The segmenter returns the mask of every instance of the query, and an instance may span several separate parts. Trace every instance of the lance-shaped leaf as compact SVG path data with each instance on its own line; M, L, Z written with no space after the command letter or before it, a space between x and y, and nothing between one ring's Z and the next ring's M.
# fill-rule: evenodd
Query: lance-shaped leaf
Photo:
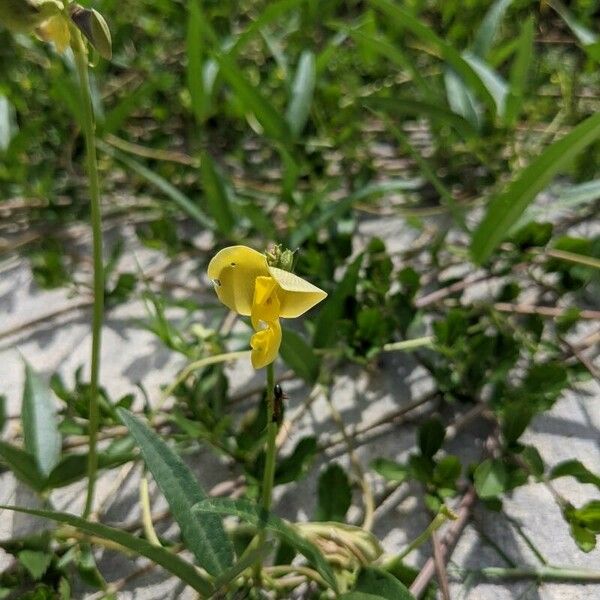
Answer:
M199 565L212 575L218 576L233 565L233 552L231 543L224 530L221 520L216 515L205 515L201 518L191 518L191 508L207 497L189 469L177 454L150 429L126 410L118 409L119 416L139 445L146 464L164 495L168 503L174 518L178 524L187 547L195 556Z

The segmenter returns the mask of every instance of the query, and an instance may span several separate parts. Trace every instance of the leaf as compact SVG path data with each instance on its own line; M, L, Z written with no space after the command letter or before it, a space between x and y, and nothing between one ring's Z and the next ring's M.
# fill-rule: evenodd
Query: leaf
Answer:
M402 30L407 29L427 45L451 67L469 88L473 92L479 97L493 114L495 114L495 103L493 98L479 76L454 47L438 36L433 30L407 10L400 5L387 0L369 0L369 3L387 15L397 28Z
M485 58L492 46L494 38L508 7L509 7L513 0L496 0L488 10L477 31L475 37L472 47L472 53L480 57Z
M588 55L596 61L600 61L600 38L593 32L578 22L567 8L559 0L548 0L548 4L559 14L580 42Z
M285 143L289 142L290 131L286 122L280 117L279 113L259 91L248 82L243 72L237 65L232 58L225 54L215 54L215 59L218 63L223 77L235 93L237 99L247 113L253 113L256 118L263 128L266 135L274 139Z
M280 461L276 468L275 477L275 485L279 485L298 480L306 474L310 468L318 451L316 438L313 436L302 438L297 444L291 454Z
M17 132L18 128L15 119L14 109L12 105L4 95L0 94L0 152L4 152L7 151L13 138Z
M321 575L325 581L333 590L337 591L337 584L332 569L316 546L300 535L292 525L276 516L265 511L259 506L243 500L233 500L225 498L209 498L195 505L192 509L192 514L212 513L222 515L233 515L257 527L264 527L276 534L296 550L305 556Z
M13 472L18 479L32 488L37 491L42 491L44 484L44 477L40 472L35 460L28 452L0 440L0 461L4 462Z
M187 85L190 93L193 112L198 123L203 123L209 113L211 101L210 96L206 91L204 86L203 71L203 58L205 47L205 37L203 33L202 21L207 19L201 12L198 0L189 0L187 4L189 16L188 14L186 44L187 66Z
M549 475L550 479L554 479L566 476L571 476L581 483L595 485L600 491L600 477L592 472L579 461L574 459L560 463L551 470Z
M478 57L467 52L462 54L465 60L479 76L482 82L488 90L494 100L496 108L496 112L500 117L504 117L506 99L508 92L508 87L506 83L500 75Z
M44 489L50 490L66 486L79 480L86 476L88 463L88 453L83 453L79 454L66 454L51 472L45 482ZM111 454L103 452L98 453L98 469L116 467L135 459L136 453L129 451L125 451L120 453Z
M16 506L0 505L0 509L8 510L40 517L67 524L72 526L87 534L99 537L116 543L130 550L136 554L148 558L189 585L204 596L210 596L214 591L211 584L202 577L194 566L162 547L152 545L144 539L136 537L121 530L95 522L91 522L71 514L47 510L31 509Z
M235 224L235 219L231 207L230 195L227 184L224 179L223 175L219 171L210 155L206 152L202 153L200 173L205 198L207 202L208 211L214 220L220 233L228 237Z
M25 364L25 379L22 404L22 418L24 445L26 450L34 457L42 475L47 476L56 465L60 459L62 439L58 427L55 402L49 387L31 367L26 361Z
M310 345L306 342L302 336L291 330L284 327L282 330L283 335L280 350L280 354L285 363L300 377L308 383L313 384L316 382L320 371L320 361Z
M418 429L418 443L422 455L428 458L432 458L442 446L445 436L445 429L439 418L433 418L424 422Z
M17 557L30 574L34 581L41 579L41 578L47 570L51 563L53 556L49 553L35 550L25 549L18 553Z
M309 116L315 87L316 75L315 57L313 52L305 50L300 56L296 73L292 87L291 94L291 98L286 113L286 121L291 131L292 135L296 138L301 134L305 126Z
M505 466L502 461L494 459L486 459L476 467L474 474L474 486L479 497L484 500L495 498L504 492L508 484L508 474Z
M388 600L414 600L414 596L409 591L401 582L392 575L384 570L372 567L364 567L359 573L354 590L368 594L373 594L379 597Z
M474 261L479 264L483 263L504 238L527 207L548 184L557 173L567 167L576 156L600 136L600 113L596 113L581 123L565 136L551 145L536 159L520 173L504 192L492 199L488 205L485 216L472 236L471 253Z
M214 580L213 584L216 592L235 580L240 574L248 568L264 560L273 552L275 545L273 542L266 541L259 547L244 553L238 561L228 570Z
M371 463L371 467L380 475L389 481L401 482L407 479L411 472L408 466L389 459L381 458L377 458Z
M6 396L4 395L0 395L0 432L1 434L5 426L7 420L6 409Z
M389 115L409 115L419 117L426 117L440 126L450 126L460 135L465 139L474 137L477 133L476 128L465 118L457 111L452 112L441 106L423 101L397 97L391 98L383 98L374 97L361 100L365 105L376 110L384 111Z
M116 149L98 140L97 144L102 151L123 163L142 178L162 192L180 208L185 213L196 221L201 226L212 230L214 225L191 199L185 195L162 177L142 164Z
M457 73L449 67L444 70L444 81L448 103L453 112L463 117L471 126L474 130L479 130L482 125L482 119L481 110L473 94L463 82Z
M352 497L352 491L349 479L343 468L338 463L333 463L326 468L319 476L317 491L317 499L316 520L321 521L332 521L345 522L346 514L351 505Z
M190 518L191 507L205 499L206 495L194 478L190 470L176 454L150 429L125 409L117 409L118 415L127 427L139 446L147 466L165 497L173 515L180 528L187 547L195 556L199 565L212 575L218 576L233 565L233 550L230 541L226 535L221 522L217 517L209 516L199 519Z
M517 119L521 110L523 99L524 90L527 82L527 76L534 54L534 20L531 15L523 25L518 41L516 55L511 66L509 80L509 88L508 95L506 99L506 107L504 119L507 125L513 125Z
M342 279L334 291L330 296L315 321L315 332L313 340L313 344L315 348L323 348L329 346L336 337L338 321L342 316L344 311L344 305L347 298L354 295L363 258L363 254L360 254L348 267Z

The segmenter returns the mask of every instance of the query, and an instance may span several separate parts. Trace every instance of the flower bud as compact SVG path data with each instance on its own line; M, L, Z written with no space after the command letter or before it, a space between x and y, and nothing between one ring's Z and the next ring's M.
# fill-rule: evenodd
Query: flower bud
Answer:
M70 15L73 22L91 44L104 59L110 60L112 56L112 41L110 31L104 18L99 12L94 9L87 9L75 4L71 9Z

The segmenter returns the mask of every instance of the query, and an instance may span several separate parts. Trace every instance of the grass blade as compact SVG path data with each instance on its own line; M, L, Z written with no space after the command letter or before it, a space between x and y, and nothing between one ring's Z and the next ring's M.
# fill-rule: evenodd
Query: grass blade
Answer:
M300 57L292 88L291 99L286 114L286 120L294 137L297 138L304 128L308 119L313 98L316 80L316 69L314 52L309 51L303 51Z
M189 469L177 455L150 429L125 409L118 409L119 416L139 446L147 466L165 497L168 503L174 518L179 525L187 547L195 556L199 565L212 575L219 576L233 565L233 552L230 540L226 535L220 519L215 516L207 516L202 519L190 519L191 507L205 499L206 495L197 482Z
M136 537L123 531L95 522L91 522L71 514L47 510L31 509L13 506L0 505L0 509L9 510L44 518L69 525L87 534L114 542L133 552L137 555L141 555L151 560L189 585L204 597L210 597L214 591L211 584L202 578L195 567L160 546L154 546L144 539Z
M477 73L456 49L442 39L429 27L403 7L388 0L369 0L369 3L389 17L398 29L403 30L407 29L429 47L434 53L442 58L460 77L463 81L484 103L493 115L495 114L495 101Z
M210 97L205 93L203 74L203 60L205 49L205 37L203 33L202 19L205 18L200 11L198 0L189 0L188 5L188 17L186 42L187 68L186 72L188 89L190 93L193 113L198 123L202 123L207 116L210 108Z
M25 361L25 379L22 403L22 420L24 444L25 448L34 458L42 475L46 477L58 463L60 459L62 439L58 427L55 402L51 390L36 372Z
M505 81L490 67L478 57L469 53L464 53L463 57L471 66L478 75L483 83L489 91L494 100L496 107L496 113L502 118L504 114L506 98L508 91L508 87Z
M257 527L264 527L273 532L297 551L305 556L317 570L326 582L333 590L337 591L337 585L333 571L318 548L298 533L294 527L282 519L265 511L259 506L243 500L233 500L225 498L209 498L192 507L192 514L199 515L204 513L236 516L245 521Z
M511 66L509 84L509 92L506 100L505 123L509 126L513 125L516 121L521 110L524 92L527 81L527 75L533 58L534 46L534 19L530 16L524 24L519 37L516 55Z
M568 166L576 156L600 136L600 113L596 113L581 123L565 136L551 145L513 180L504 192L493 198L488 207L485 216L472 236L471 251L473 260L479 264L483 263L502 240L527 207L550 182L555 175Z
M192 218L200 225L208 229L214 229L214 225L210 220L198 207L192 200L162 177L134 159L104 143L99 141L97 144L102 151L121 162L149 183L165 194L169 198L185 213Z
M497 31L506 12L513 0L496 0L488 10L476 33L472 48L472 53L484 59L491 48Z
M235 224L235 219L230 204L230 196L228 188L223 176L219 171L212 158L207 152L203 152L201 160L201 166L200 170L203 189L209 212L215 222L220 233L227 237L231 232Z
M225 54L216 54L215 59L219 65L221 74L229 85L246 112L254 114L267 136L279 141L285 142L289 141L290 132L286 122L280 116L278 112L264 96L253 86L248 82L243 72L231 57Z

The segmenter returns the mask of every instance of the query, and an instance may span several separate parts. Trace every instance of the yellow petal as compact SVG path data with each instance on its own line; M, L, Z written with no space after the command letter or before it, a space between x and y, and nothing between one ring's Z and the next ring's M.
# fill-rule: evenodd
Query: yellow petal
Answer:
M279 299L281 303L280 316L286 318L294 318L299 316L327 297L327 293L303 279L294 274L275 267L269 267L269 271L281 288L278 293Z
M70 33L68 23L62 15L57 15L48 19L41 24L36 31L40 38L45 41L54 43L58 52L63 54L70 42Z
M271 322L275 321L279 318L280 308L280 302L278 296L279 287L276 281L271 277L261 276L256 278L251 316L252 326L258 331L260 322Z
M252 348L251 357L252 366L256 369L264 367L271 363L276 359L281 342L282 336L281 327L278 320L268 323L266 328L259 331L251 337L250 344Z
M269 271L267 266L266 257L262 254L248 247L239 245L226 248L218 252L208 264L208 276L214 283L217 295L222 303L235 312L247 316L251 314L254 295L255 280L261 276L269 276Z

